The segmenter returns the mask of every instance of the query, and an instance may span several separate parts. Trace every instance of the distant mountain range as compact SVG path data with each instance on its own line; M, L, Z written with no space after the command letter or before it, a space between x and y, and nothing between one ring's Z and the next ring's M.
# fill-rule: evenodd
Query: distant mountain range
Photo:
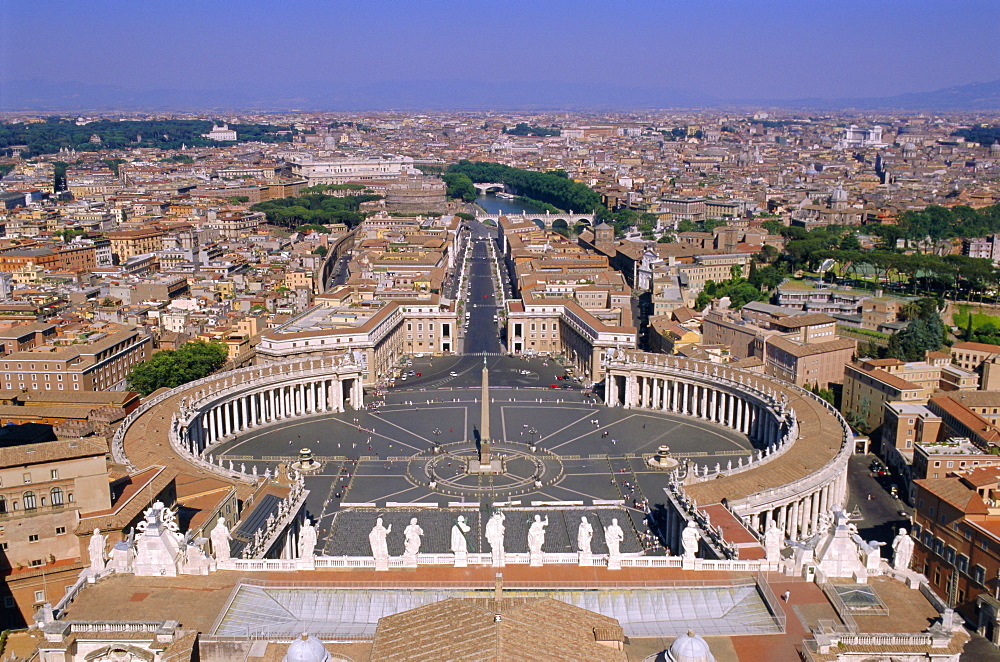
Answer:
M832 110L991 111L1000 110L1000 80L886 97L862 98L753 99L719 98L673 88L646 88L587 83L536 82L412 81L346 83L316 82L263 88L257 85L219 90L133 89L119 86L25 80L0 83L0 111L69 112L128 110L249 110L272 111L454 110L627 110L632 109L757 107Z

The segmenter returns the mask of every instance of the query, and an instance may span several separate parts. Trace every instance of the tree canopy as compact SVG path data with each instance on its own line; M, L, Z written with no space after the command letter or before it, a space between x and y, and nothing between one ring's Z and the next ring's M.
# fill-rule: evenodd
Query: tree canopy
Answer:
M80 151L94 151L137 147L167 149L179 149L183 145L200 147L221 144L215 141L201 136L211 130L213 122L200 120L153 120L127 121L101 120L78 126L75 120L49 116L45 121L33 123L0 123L0 155L7 148L14 145L26 145L27 149L21 152L23 158L56 153L63 147ZM237 132L237 142L291 142L293 127L262 124L239 124L228 126ZM91 142L91 136L99 136L100 142Z
M208 375L222 366L228 358L228 350L225 344L213 342L195 341L188 343L176 350L166 350L156 353L148 360L135 366L127 378L128 388L145 396L160 388L173 388Z
M472 162L464 159L448 167L447 173L464 174L474 183L502 182L518 194L541 202L550 204L560 209L583 213L589 213L603 209L600 194L581 182L576 182L554 173L545 173L520 169L492 162Z
M510 135L527 136L529 135L541 137L548 136L560 136L560 130L555 127L542 127L528 124L524 122L519 122L512 128L505 128L503 132Z
M298 197L289 197L261 202L251 206L251 210L264 212L269 223L280 226L293 228L301 225L341 223L354 227L364 220L365 214L359 211L360 203L382 199L379 195L366 194L341 197L315 193Z

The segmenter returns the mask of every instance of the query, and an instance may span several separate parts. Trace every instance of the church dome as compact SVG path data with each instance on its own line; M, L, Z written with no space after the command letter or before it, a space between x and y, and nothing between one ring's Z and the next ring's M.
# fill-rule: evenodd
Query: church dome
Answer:
M715 662L715 659L711 652L707 643L703 638L692 631L688 631L687 635L682 635L677 637L668 650L668 660L675 662Z
M320 641L314 636L304 633L289 645L286 653L281 662L330 662L331 656Z

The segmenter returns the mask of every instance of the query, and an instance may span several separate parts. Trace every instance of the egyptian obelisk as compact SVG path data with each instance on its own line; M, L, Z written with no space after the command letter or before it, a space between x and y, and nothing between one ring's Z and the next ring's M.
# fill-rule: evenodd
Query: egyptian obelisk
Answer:
M490 416L489 383L488 370L486 362L486 357L484 356L483 361L481 393L480 445L480 464L487 467L491 465L490 440Z

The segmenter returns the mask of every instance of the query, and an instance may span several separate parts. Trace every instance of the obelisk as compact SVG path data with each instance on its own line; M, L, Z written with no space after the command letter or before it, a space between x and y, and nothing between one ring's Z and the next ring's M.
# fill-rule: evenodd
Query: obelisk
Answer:
M491 465L491 456L489 443L490 437L490 416L489 383L488 370L486 362L486 357L484 356L483 361L481 393L480 447L480 464L487 467Z

